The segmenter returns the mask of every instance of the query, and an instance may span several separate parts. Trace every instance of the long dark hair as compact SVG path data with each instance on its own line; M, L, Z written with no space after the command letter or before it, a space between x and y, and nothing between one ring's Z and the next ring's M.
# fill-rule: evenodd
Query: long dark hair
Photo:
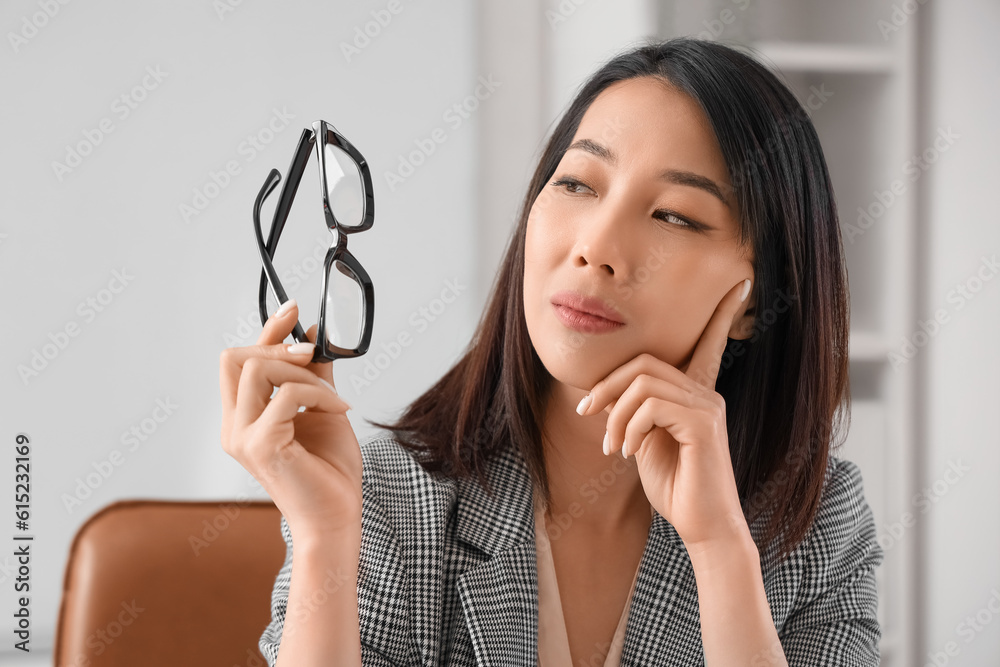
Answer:
M542 410L552 379L536 354L526 328L522 290L526 224L531 206L558 165L591 103L609 84L635 77L660 77L698 101L714 129L738 203L741 242L751 244L754 252L754 329L749 339L728 339L715 389L726 401L728 435L736 482L746 518L762 556L777 544L778 560L783 560L805 537L818 509L831 447L850 411L848 376L849 303L846 268L832 185L820 143L810 118L784 83L749 54L716 42L679 38L641 45L612 58L584 84L553 131L533 175L484 312L464 354L440 380L408 406L395 424L369 423L392 431L397 440L414 454L426 470L454 476L475 476L491 494L484 466L502 447L518 447L546 501L550 498L541 442Z

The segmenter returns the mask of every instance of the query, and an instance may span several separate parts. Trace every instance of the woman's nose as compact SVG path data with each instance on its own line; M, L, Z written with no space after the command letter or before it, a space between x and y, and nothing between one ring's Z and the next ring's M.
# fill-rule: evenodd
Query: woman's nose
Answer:
M589 265L607 272L612 275L624 272L624 242L628 239L623 236L624 226L621 222L623 213L620 208L609 202L595 208L585 215L577 227L578 231L575 241L574 253L576 262L581 265Z

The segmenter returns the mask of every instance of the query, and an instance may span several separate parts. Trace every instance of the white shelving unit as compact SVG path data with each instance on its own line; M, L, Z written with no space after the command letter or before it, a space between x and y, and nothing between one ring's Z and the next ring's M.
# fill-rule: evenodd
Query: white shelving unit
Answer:
M820 137L833 180L848 263L851 292L851 426L844 446L833 453L858 463L886 558L878 573L882 666L899 667L915 664L915 529L904 521L907 512L919 521L920 508L914 505L913 370L902 353L903 339L911 340L918 329L914 313L915 193L920 184L903 165L932 144L933 136L916 141L915 51L916 15L892 22L893 4L886 0L851 0L836 3L817 0L715 0L699 2L656 0L658 37L697 36L749 47L787 83L808 111ZM873 220L858 224L862 210Z

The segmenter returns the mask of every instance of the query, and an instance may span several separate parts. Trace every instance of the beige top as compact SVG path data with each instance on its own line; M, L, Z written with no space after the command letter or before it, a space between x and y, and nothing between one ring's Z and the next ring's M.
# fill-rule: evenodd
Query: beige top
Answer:
M534 496L535 529L539 596L538 651L539 667L573 667L565 622L548 534L545 529L546 515L540 496L537 492ZM637 567L621 616L603 667L618 667L620 659L628 616L639 570ZM651 506L651 516L655 512Z

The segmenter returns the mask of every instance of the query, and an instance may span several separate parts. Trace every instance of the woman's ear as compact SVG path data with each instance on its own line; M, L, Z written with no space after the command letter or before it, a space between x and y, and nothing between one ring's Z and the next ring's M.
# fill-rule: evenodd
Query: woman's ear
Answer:
M728 338L742 340L750 338L753 332L753 327L756 316L756 300L751 290L747 303L742 305L742 310L738 312L728 334Z

